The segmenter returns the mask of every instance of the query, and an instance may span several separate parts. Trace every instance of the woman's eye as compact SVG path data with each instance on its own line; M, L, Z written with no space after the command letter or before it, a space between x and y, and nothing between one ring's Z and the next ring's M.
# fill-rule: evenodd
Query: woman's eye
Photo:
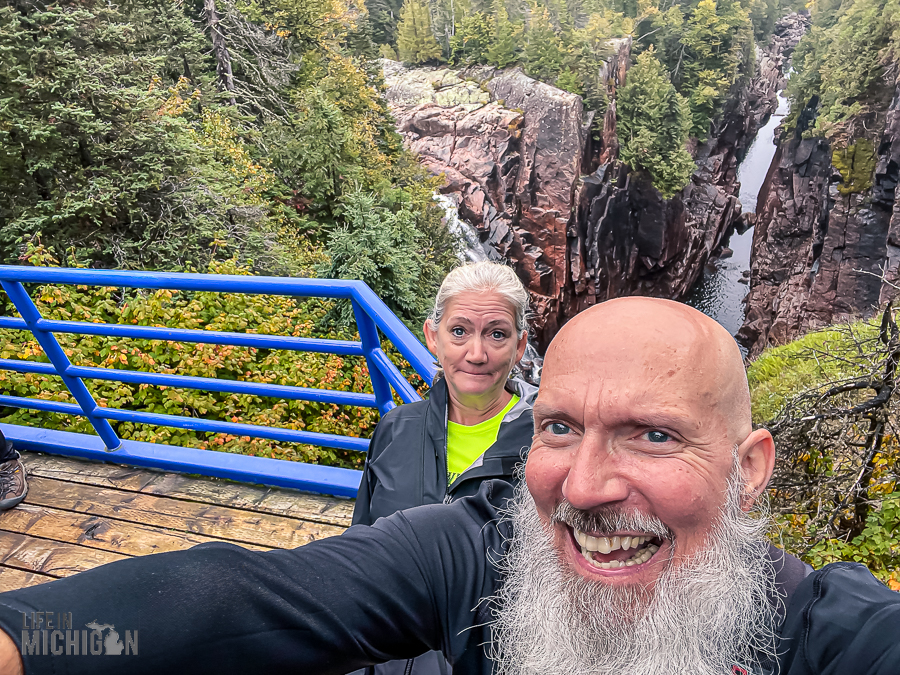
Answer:
M671 440L671 436L663 432L659 431L650 431L645 434L646 438L653 443L664 443Z
M564 435L570 432L571 428L566 425L562 423L550 423L546 428L546 430L553 435Z
M492 334L493 339L498 340L502 340L506 338L506 334L504 332L500 331L493 331Z
M455 337L461 337L465 335L465 331L463 328L459 327L455 327L450 330L451 335Z

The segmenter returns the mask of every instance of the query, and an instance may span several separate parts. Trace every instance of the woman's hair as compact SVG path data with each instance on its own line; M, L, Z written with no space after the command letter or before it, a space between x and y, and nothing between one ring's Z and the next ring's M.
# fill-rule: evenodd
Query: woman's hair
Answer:
M526 315L528 311L529 297L528 293L511 267L501 263L485 261L468 264L455 268L445 277L436 296L433 309L427 317L432 329L437 330L449 302L463 292L477 292L494 291L498 293L510 303L514 311L517 335L521 336L528 328Z

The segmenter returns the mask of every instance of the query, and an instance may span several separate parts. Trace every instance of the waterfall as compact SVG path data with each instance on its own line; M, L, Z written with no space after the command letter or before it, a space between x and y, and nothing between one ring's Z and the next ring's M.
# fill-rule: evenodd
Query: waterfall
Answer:
M460 262L476 262L485 261L489 259L482 247L478 233L472 225L459 217L457 205L453 197L435 192L434 200L440 204L445 213L445 223L450 232L460 237L465 245L465 250L459 252Z

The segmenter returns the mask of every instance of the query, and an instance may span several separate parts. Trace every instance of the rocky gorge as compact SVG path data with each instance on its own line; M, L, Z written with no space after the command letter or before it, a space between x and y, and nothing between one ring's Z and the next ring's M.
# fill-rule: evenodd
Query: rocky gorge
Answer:
M900 86L895 85L888 68L880 102L875 100L866 113L854 117L830 140L805 134L815 119L819 100L809 100L793 133L782 138L758 201L756 228L753 239L751 284L747 302L746 320L738 335L754 356L770 345L781 344L814 328L873 314L878 306L897 295L900 258L900 206L894 196L900 172Z
M612 41L612 55L601 74L606 82L610 102L601 122L583 108L580 97L528 78L521 70L422 68L409 69L396 62L385 61L386 96L405 143L431 171L446 178L441 191L455 202L461 217L475 227L487 257L511 261L534 298L534 341L543 349L564 321L590 305L609 298L633 294L683 298L727 235L742 220L735 169L756 133L776 107L776 92L783 87L784 64L809 22L796 13L780 21L769 44L757 54L755 75L740 80L707 140L692 149L698 167L685 189L665 200L648 179L619 161L614 92L626 82L631 46L629 38Z

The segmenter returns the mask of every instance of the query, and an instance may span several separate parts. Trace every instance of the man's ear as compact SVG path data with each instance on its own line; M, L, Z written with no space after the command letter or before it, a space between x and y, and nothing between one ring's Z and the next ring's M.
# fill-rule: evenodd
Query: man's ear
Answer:
M743 480L745 487L745 498L741 507L746 511L752 507L758 497L765 489L771 477L774 468L775 456L775 448L774 441L769 431L765 429L757 429L750 434L738 448L738 456Z

